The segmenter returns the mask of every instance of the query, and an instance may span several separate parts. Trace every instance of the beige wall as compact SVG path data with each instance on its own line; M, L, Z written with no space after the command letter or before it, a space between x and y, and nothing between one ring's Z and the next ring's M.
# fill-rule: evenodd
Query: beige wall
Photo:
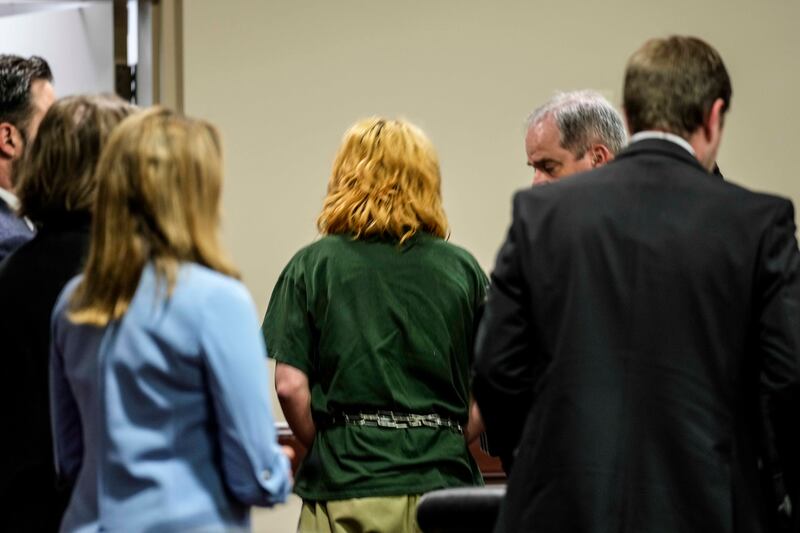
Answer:
M452 227L452 240L472 251L486 269L490 269L508 221L511 193L531 181L522 149L523 121L530 110L557 89L596 87L618 105L624 64L631 52L649 36L688 32L704 37L722 52L734 83L733 107L727 125L719 163L730 179L754 188L778 192L800 201L800 182L794 178L800 108L796 103L800 75L796 55L800 50L800 3L795 1L681 0L671 2L515 1L418 0L401 2L355 0L286 2L190 0L184 3L184 100L186 112L209 118L221 127L225 138L227 162L225 238L261 311L283 265L299 247L315 238L314 221L323 197L331 161L343 131L357 118L372 114L403 115L425 128L440 151L446 208Z
M523 122L528 112L557 90L594 87L618 104L625 60L647 37L686 32L705 38L722 52L734 84L733 108L727 123L720 164L729 179L753 188L776 192L800 201L800 182L794 178L800 108L796 103L800 77L796 55L800 50L800 4L795 0L743 1L739 0L611 1L570 0L524 1L411 0L404 2L355 0L286 2L190 0L183 3L184 105L188 113L205 117L219 125L225 137L227 160L225 238L262 313L277 275L294 252L315 237L314 221L324 195L330 164L343 131L357 118L372 114L401 115L423 126L439 149L443 170L445 204L452 227L452 240L472 251L488 271L508 224L511 193L531 182L522 147Z

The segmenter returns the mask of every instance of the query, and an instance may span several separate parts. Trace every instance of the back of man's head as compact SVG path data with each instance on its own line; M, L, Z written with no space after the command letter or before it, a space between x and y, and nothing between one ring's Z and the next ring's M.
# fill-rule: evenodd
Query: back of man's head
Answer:
M528 129L551 117L559 130L562 147L573 153L576 158L581 158L592 143L604 144L613 156L623 149L627 142L627 137L624 122L618 111L600 94L590 89L558 93L531 113L527 121Z
M24 138L34 110L31 95L31 84L38 80L53 81L52 73L48 64L43 58L36 56L25 58L14 55L0 55L0 123L5 122L9 123L16 127Z
M720 98L723 103L722 113L730 108L732 89L729 75L721 58L717 51L699 38L686 36L673 36L649 40L633 54L626 67L623 103L631 135L644 130L657 130L669 132L688 139L706 121L715 101Z

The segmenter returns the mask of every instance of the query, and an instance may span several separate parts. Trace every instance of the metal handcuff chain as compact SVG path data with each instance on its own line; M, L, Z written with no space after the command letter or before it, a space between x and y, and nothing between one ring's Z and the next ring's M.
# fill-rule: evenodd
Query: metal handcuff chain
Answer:
M407 414L395 413L391 411L379 411L375 413L359 413L355 414L341 413L341 420L346 424L361 426L386 428L395 429L403 429L421 427L429 427L433 428L442 427L455 431L456 433L463 434L463 429L460 424L437 414Z

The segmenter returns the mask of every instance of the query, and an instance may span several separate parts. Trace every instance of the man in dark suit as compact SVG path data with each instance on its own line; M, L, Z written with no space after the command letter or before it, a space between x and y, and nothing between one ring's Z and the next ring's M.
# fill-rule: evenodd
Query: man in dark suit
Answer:
M627 145L627 134L622 116L602 95L592 90L577 90L568 92L559 92L532 112L528 117L524 147L528 166L533 169L533 186L544 185L579 172L584 172L607 164ZM491 455L499 457L507 474L510 473L512 446L505 445L496 449L492 438L483 433L481 437L481 448Z
M793 459L786 452L795 425L800 381L800 268L792 202L774 196L753 193L711 175L732 93L728 74L718 53L703 41L688 36L649 40L631 57L625 74L624 110L632 137L630 146L602 168L516 193L511 228L498 256L487 306L477 340L474 392L494 446L517 452L496 531L577 532L767 532L768 516L778 505L760 489L758 458L772 457L779 472ZM764 425L770 427L774 454L765 455Z
M50 67L44 59L35 56L26 59L15 55L0 55L0 261L18 247L33 237L33 229L30 223L16 216L18 202L13 190L16 185L14 167L21 159L26 149L33 141L39 125L47 110L55 99L52 83L53 79Z

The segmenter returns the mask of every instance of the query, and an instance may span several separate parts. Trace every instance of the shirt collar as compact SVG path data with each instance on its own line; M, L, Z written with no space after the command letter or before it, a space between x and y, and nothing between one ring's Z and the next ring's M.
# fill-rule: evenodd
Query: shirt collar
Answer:
M0 200L3 200L12 210L16 211L19 207L20 203L16 195L9 191L0 187Z
M638 132L630 137L630 144L640 141L650 139L659 139L668 141L678 145L690 153L693 157L697 157L693 148L686 140L679 136L669 132L650 130Z
M12 193L13 192L7 190L0 187L0 200L4 201L9 207L12 211L16 212L20 206L20 202L17 196ZM23 222L26 224L31 231L35 231L35 227L33 223L26 217L22 217Z

